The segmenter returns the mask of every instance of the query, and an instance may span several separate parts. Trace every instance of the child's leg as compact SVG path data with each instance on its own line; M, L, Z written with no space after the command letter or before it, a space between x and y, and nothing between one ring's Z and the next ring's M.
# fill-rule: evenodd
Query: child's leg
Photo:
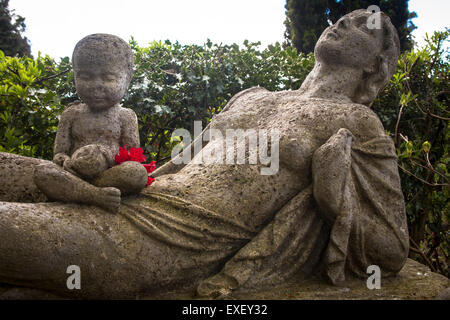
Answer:
M120 202L120 191L115 188L99 188L70 173L57 165L52 163L48 163L36 166L35 170L34 179L35 183L39 188L49 199L64 202L72 202L96 205L109 211L116 212L119 210Z
M114 187L120 190L122 195L127 195L135 193L139 193L146 185L148 176L147 172L143 165L137 162L132 161L128 161L113 167L102 172L97 178L93 180L93 184L99 187Z

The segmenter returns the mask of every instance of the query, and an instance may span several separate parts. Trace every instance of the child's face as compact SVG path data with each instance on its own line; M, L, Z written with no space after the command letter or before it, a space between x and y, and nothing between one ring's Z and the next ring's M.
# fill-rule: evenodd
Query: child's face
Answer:
M75 84L77 92L82 101L88 105L91 109L98 110L104 110L112 107L119 103L126 91L129 83L128 83L126 71L122 70L119 68L111 68L111 66L102 66L96 65L95 67L79 65L74 72Z

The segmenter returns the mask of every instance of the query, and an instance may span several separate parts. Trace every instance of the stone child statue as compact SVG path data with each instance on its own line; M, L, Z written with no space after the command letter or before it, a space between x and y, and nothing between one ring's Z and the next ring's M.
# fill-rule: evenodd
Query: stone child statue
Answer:
M97 205L111 211L117 212L120 204L120 195L139 192L146 185L147 173L144 167L137 162L126 162L114 167L114 158L121 146L140 147L137 118L133 110L121 107L119 103L124 95L132 77L133 55L127 43L117 36L105 34L92 34L79 41L73 52L73 65L76 90L82 101L69 105L61 115L54 147L54 165L45 164L38 166L35 172L35 182L49 199L68 202L79 202ZM71 179L76 188L69 187L66 181Z

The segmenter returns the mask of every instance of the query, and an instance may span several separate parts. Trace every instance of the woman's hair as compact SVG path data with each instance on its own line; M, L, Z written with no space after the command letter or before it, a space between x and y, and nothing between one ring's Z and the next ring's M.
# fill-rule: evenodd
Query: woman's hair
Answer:
M385 83L383 87L389 83L389 81L395 72L397 68L398 60L400 53L400 43L397 31L391 21L389 17L384 12L372 13L365 9L359 9L361 10L356 10L348 14L348 16L353 17L361 15L365 15L369 18L373 14L379 14L381 19L381 26L383 41L383 46L379 54L381 56L384 58L388 65Z
M389 17L384 12L378 12L381 21L382 47L377 55L378 63L378 70L376 74L367 74L363 76L365 80L357 90L354 98L356 102L370 106L373 102L378 94L389 82L397 68L399 55L400 55L400 43L397 31L393 25ZM355 17L363 15L369 18L373 13L364 9L356 10L348 14L349 17ZM378 30L372 30L375 32Z
M130 81L133 73L133 52L126 42L122 39L114 35L106 34L91 34L80 40L75 47L72 58L74 71L80 66L86 66L95 68L97 66L112 66L114 71L126 72L128 81Z

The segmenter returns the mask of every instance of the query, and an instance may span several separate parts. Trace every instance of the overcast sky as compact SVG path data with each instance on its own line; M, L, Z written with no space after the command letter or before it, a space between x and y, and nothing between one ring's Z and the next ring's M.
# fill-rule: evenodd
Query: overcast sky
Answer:
M285 10L285 0L117 0L10 0L10 9L14 9L15 13L24 16L27 27L25 35L30 39L33 56L37 56L38 51L56 58L70 55L77 41L91 33L109 33L117 35L128 41L132 35L142 47L154 40L165 40L178 41L183 44L203 44L208 37L214 42L228 44L235 42L240 44L246 39L253 41L261 41L263 46L278 41L283 41ZM418 12L419 18L412 20L419 28L413 33L419 41L426 32L431 33L435 30L442 30L450 25L448 17L450 6L450 0L409 0L409 10Z

